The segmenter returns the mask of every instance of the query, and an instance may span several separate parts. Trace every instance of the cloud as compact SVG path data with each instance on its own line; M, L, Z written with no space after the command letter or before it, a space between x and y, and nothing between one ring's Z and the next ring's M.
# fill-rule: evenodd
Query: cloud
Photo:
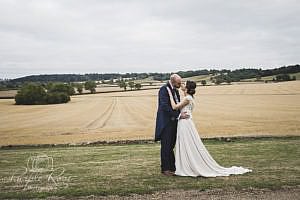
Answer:
M1 0L0 5L0 77L13 78L31 74L59 73L120 72L138 72L173 71L190 69L213 68L223 68L232 69L242 67L259 67L266 68L299 63L300 48L299 29L300 19L297 13L300 9L300 3L296 0L230 0L225 2L220 0L201 1L195 0L168 0L162 1L130 0L126 1L116 0L109 1L89 0L84 1L74 0L33 0L29 1L15 0Z

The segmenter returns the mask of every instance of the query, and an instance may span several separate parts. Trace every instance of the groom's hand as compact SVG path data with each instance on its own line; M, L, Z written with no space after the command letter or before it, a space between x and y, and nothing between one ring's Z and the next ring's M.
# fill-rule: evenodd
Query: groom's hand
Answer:
M188 112L182 112L180 116L180 119L188 119L190 116L186 113Z

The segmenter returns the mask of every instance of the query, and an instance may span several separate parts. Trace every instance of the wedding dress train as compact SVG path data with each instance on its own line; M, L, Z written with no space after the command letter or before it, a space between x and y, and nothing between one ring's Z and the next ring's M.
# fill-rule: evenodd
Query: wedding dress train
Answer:
M176 169L175 174L179 176L191 176L195 177L200 176L207 177L228 176L232 174L242 174L253 171L242 167L233 166L228 168L220 166L212 157L204 145L192 120L192 112L194 105L194 101L192 96L189 95L185 97L189 100L189 104L182 109L183 112L187 112L190 116L190 119L180 119L178 122L177 134L177 138L175 150L175 163Z

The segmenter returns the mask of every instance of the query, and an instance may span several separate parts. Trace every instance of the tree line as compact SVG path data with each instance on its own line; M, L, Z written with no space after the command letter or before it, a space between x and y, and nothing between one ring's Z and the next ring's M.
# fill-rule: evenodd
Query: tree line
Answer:
M103 80L122 79L126 78L137 79L142 79L150 77L154 77L152 79L160 81L169 79L171 73L127 73L123 74L115 73L100 74L96 73L86 74L82 75L78 74L64 74L42 75L35 75L9 80L12 82L73 82L82 82L91 80L96 81ZM205 70L199 70L181 71L175 72L184 78L194 76L203 75L207 75L226 74L230 77L235 81L251 78L255 78L257 76L261 76L261 77L281 74L285 74L296 73L300 72L300 65L299 64L295 65L285 66L279 68L269 69L261 70L263 69L255 69L247 68L232 70L225 70L227 69L217 70L213 69L209 70L203 69Z
M132 81L126 82L128 81L122 80L118 82L119 87L124 89L126 91L128 87L132 90L134 89L139 90L143 87L142 86L140 83L135 83Z
M69 83L76 82L99 81L110 80L110 83L113 83L116 78L117 80L128 79L137 80L151 77L155 80L160 81L164 81L169 79L171 73L124 73L126 74L112 73L101 74L95 73L81 75L79 74L62 74L40 75L34 75L8 80L0 80L0 90L11 89L17 89L25 83L28 82L37 82L41 83L56 82L60 82ZM209 70L198 70L182 71L174 72L179 74L183 78L194 76L203 75L212 75L214 78L211 80L217 84L224 82L230 83L231 82L237 82L241 80L246 79L256 78L259 80L261 77L287 74L296 73L300 72L300 65L298 64L296 65L284 66L279 68L262 70L263 69L255 69L247 68L232 70L225 70L227 69L217 70L213 69ZM293 79L293 77L290 78Z
M250 79L254 78L258 81L260 81L262 77L270 76L274 76L276 77L271 80L276 81L285 81L296 80L296 76L291 77L289 74L297 73L300 72L300 65L293 65L291 66L283 67L270 70L270 69L265 70L259 69L239 69L231 71L232 70L223 70L215 76L211 77L211 81L216 84L220 84L224 82L229 83L234 82L238 82L244 79Z

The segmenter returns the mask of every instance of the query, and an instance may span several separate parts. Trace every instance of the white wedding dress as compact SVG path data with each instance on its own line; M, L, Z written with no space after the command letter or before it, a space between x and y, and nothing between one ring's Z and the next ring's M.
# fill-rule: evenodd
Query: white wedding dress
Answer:
M175 174L179 176L190 176L195 177L200 176L207 177L228 176L232 174L242 174L253 171L252 170L241 167L234 166L229 168L222 167L215 161L209 153L204 145L192 120L192 111L194 107L194 101L192 96L188 95L185 98L189 99L189 104L182 108L181 112L186 112L190 115L190 119L180 119L178 122L177 134L177 138L175 150L175 163L176 169Z

